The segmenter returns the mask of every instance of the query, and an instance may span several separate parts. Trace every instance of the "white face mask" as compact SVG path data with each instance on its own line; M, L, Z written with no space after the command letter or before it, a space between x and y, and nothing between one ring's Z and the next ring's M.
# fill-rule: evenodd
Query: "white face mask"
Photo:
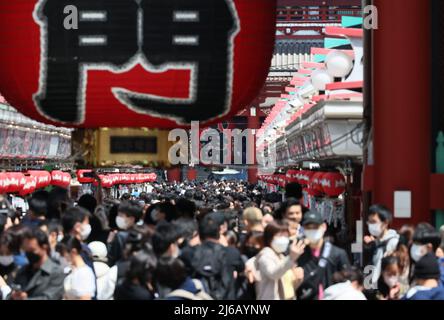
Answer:
M82 240L86 240L89 236L91 232L91 225L89 224L82 224L82 226L80 234Z
M64 237L63 234L58 234L57 238L57 242L61 242L62 241Z
M128 229L128 223L124 217L118 216L116 218L116 225L117 225L119 229L126 230Z
M395 287L396 284L398 284L399 280L398 276L388 276L384 275L383 277L385 282L389 288L391 288Z
M374 223L370 224L369 222L368 227L369 231L371 235L375 237L379 237L381 235L382 231L382 223Z
M0 265L5 266L5 267L11 265L14 261L14 257L13 255L9 255L7 256L0 256Z
M410 254L412 258L415 262L417 262L427 253L427 249L425 245L412 244L410 251Z
M279 236L281 237L276 237L272 240L271 247L274 250L278 253L284 253L287 249L290 241L288 237Z
M304 233L307 239L312 243L317 243L322 237L323 239L324 232L320 227L319 229L313 230L304 230Z

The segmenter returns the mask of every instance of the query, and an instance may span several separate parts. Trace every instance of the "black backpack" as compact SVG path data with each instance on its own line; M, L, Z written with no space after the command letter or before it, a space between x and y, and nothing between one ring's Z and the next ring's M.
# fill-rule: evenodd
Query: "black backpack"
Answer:
M230 291L232 276L230 273L227 262L225 248L219 244L210 245L204 243L196 248L192 260L193 278L200 280L205 291L212 297L217 300L222 300L227 299Z

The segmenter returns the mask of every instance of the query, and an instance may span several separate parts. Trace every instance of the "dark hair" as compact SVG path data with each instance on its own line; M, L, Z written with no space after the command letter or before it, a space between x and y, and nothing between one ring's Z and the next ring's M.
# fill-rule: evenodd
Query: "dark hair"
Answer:
M39 246L39 247L44 248L44 246L46 246L46 250L49 256L50 252L50 247L49 243L48 236L45 232L38 228L33 228L31 229L27 229L27 230L24 234L23 239L32 240L32 239L36 239Z
M194 217L196 213L196 205L194 202L184 198L179 198L176 204L176 206L177 210L180 216L183 217L190 218L194 218Z
M95 210L97 205L97 201L95 197L89 194L85 194L81 196L78 201L78 206L82 207L86 209L92 214L93 214Z
M71 207L72 203L69 197L67 190L56 186L51 191L48 196L48 204L47 219L60 219L63 213L67 208Z
M14 241L13 237L10 233L6 231L6 232L0 234L0 247L5 246L11 254L14 253L18 252L18 248L14 246Z
M10 245L11 251L15 254L19 254L20 250L25 234L29 232L29 228L23 225L18 224L20 225L15 225L11 227L3 233L10 235Z
M357 281L359 285L363 286L364 278L362 271L357 267L355 266L350 266L343 270L338 272L333 273L333 283L341 283L347 281L353 282Z
M300 202L298 199L294 198L288 198L287 200L283 202L279 208L275 211L274 217L279 220L283 219L285 216L285 212L292 206L301 206L303 214L304 213L308 210L300 203Z
M368 215L378 215L379 219L383 222L391 223L392 219L392 215L390 211L387 207L384 206L379 204L375 204L375 205L370 206Z
M184 263L179 259L171 257L163 257L159 259L155 273L158 284L162 285L174 290L180 287L185 281L187 277L187 271Z
M215 218L208 214L202 218L199 224L199 233L201 240L205 240L209 238L216 239L218 240L220 236L220 223L214 219Z
M125 193L121 196L121 200L123 201L127 201L131 199L131 195L129 193Z
M170 245L176 242L179 237L175 226L171 223L165 221L161 221L157 224L155 233L152 238L152 242L154 253L158 256L163 255L168 249Z
M43 199L38 198L33 196L28 202L29 206L29 210L36 216L41 217L46 217L47 213L47 201Z
M159 210L160 212L165 214L165 220L170 221L171 221L177 218L177 213L176 206L169 202L164 202L159 204Z
M123 259L125 260L132 256L136 252L142 250L148 250L152 251L152 247L150 242L152 235L152 231L145 225L140 226L136 225L130 229L127 236L124 244L123 255Z
M295 182L290 183L286 184L285 189L285 194L287 198L292 197L298 199L302 198L303 194L302 191L302 187L299 183Z
M259 231L250 231L252 232L248 232L242 245L241 249L241 253L245 254L246 252L246 247L250 246L249 242L250 244L252 242L259 245L261 250L264 246L264 233Z
M176 229L179 238L183 237L186 241L192 239L196 232L198 232L198 224L196 220L195 219L183 218L179 218L179 219L174 221L173 223Z
M280 221L272 221L265 227L263 236L264 242L264 246L269 247L271 246L271 243L274 237L277 233L284 232L289 232L288 227L289 226Z
M141 205L136 201L132 200L128 200L130 201L125 201L120 204L117 211L125 214L129 217L134 217L136 222L140 219L142 218L143 213L143 209Z
M434 252L440 246L441 242L441 237L439 232L435 230L433 226L428 223L421 223L416 226L413 236L413 241L416 242L420 243L424 245L431 243L433 247Z
M77 253L80 254L82 250L82 246L80 241L75 237L67 235L57 247L57 251L62 255L66 253L70 253L73 249L76 249Z
M65 235L69 234L73 229L77 222L78 223L82 223L86 218L90 216L89 212L85 209L81 207L73 207L66 210L66 211L63 215L62 220L62 224L64 232Z
M153 252L148 250L142 250L135 253L130 260L130 264L126 276L127 281L132 281L137 279L142 286L144 286L148 283L152 282L153 271L154 273L157 263L157 259Z
M381 261L381 275L382 273L386 267L396 264L399 268L400 266L400 261L399 257L394 255L384 257Z
M50 233L55 232L60 233L58 232L63 232L63 228L60 222L61 221L55 220L54 219L49 221L48 221L47 225L48 229L48 234L52 234Z

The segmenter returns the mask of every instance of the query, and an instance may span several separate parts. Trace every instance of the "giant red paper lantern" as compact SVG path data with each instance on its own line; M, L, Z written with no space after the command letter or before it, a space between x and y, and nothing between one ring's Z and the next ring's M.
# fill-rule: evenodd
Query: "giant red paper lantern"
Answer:
M254 100L262 88L268 73L274 45L276 0L140 0L22 0L18 1L0 1L0 68L2 72L0 91L9 102L27 116L42 122L67 126L90 127L175 127L197 120L204 124L216 123L235 114ZM77 28L64 25L76 14L80 17ZM81 18L85 12L95 13L95 17ZM68 6L78 11L64 10Z
M328 172L330 173L325 173L322 177L320 182L322 186L323 192L327 195L331 197L336 197L340 195L345 191L346 183L344 176L341 173L337 172Z

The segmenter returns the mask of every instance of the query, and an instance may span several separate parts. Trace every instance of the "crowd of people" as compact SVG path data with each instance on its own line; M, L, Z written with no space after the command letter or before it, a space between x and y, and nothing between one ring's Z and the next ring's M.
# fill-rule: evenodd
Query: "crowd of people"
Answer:
M399 230L390 229L392 215L385 206L375 205L370 208L367 220L369 235L364 237L364 253L362 259L353 259L349 244L344 245L326 223L321 213L304 207L301 187L297 184L288 184L284 193L268 193L260 186L238 181L204 181L206 182L154 183L150 193L121 194L118 199L102 199L98 194L84 194L78 199L71 199L67 190L55 188L50 191L37 191L28 198L29 210L24 214L15 211L4 194L0 200L0 299L9 300L151 300L155 299L178 300L356 300L377 299L381 300L416 299L444 300L444 235L427 222L414 226L404 226Z

